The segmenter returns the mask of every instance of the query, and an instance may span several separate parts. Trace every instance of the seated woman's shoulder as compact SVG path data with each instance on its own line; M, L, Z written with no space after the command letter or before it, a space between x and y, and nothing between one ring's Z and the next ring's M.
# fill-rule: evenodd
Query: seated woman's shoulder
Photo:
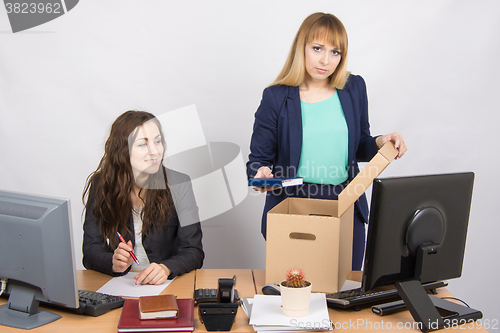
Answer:
M188 175L178 171L171 169L165 167L167 178L169 185L177 185L192 181L190 180L192 179Z

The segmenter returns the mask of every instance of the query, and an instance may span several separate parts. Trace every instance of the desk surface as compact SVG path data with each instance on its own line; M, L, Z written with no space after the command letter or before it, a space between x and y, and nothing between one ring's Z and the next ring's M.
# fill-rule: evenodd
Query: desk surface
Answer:
M162 293L173 293L180 298L189 298L193 297L194 290L200 288L217 288L218 278L231 278L236 274L236 282L235 287L241 297L253 297L256 293L261 294L262 287L265 283L265 270L237 269L202 269L177 277ZM387 316L380 317L372 314L370 308L366 307L359 311L329 309L330 318L335 326L335 331L380 332L384 329L392 332L421 332L415 328L413 319L408 311L404 311ZM37 333L42 332L97 332L101 333L112 332L117 332L117 325L122 309L116 309L98 317L79 315L55 308L47 308L42 305L41 307L62 315L62 318L53 323L28 331ZM80 271L77 273L78 289L96 291L109 280L110 276L93 271ZM240 307L231 331L238 332L254 332L243 310ZM479 322L460 326L456 329L470 329L476 331L487 332L485 328L479 327ZM206 332L204 326L195 315L195 322L196 332ZM1 332L24 332L24 330L1 326ZM438 290L438 297L452 296L444 287ZM0 304L6 303L6 298L0 298Z

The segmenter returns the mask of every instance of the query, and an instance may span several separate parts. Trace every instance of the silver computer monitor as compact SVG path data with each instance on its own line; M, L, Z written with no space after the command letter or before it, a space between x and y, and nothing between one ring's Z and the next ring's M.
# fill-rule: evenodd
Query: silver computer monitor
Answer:
M57 314L37 308L40 301L71 308L78 308L79 303L74 260L72 230L69 200L53 198L45 196L24 194L0 190L0 277L9 279L5 293L9 296L7 304L0 306L0 325L29 329L44 325L60 318Z

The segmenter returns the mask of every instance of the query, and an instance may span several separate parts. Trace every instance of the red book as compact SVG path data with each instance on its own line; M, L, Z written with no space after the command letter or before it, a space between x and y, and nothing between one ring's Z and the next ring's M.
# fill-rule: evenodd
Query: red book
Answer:
M179 308L178 318L157 319L145 320L141 320L139 314L139 299L126 299L124 303L118 326L118 332L158 332L179 331L192 332L194 329L194 299L190 298L191 299L177 299L177 303Z

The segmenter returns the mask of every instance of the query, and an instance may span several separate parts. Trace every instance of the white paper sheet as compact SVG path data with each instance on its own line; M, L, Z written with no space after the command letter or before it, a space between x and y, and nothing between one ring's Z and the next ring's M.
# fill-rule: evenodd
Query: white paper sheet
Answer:
M118 277L114 277L98 290L98 292L111 295L129 297L152 296L158 295L174 280L166 280L163 284L159 285L136 285L134 277L140 273L138 272L131 272L123 276Z
M283 314L281 307L281 296L256 295L254 297L249 325L254 325L255 331L281 331L279 330L288 331L292 330L309 331L331 330L332 326L329 317L325 294L323 293L312 293L311 295L309 312L307 316L298 318L288 317Z

